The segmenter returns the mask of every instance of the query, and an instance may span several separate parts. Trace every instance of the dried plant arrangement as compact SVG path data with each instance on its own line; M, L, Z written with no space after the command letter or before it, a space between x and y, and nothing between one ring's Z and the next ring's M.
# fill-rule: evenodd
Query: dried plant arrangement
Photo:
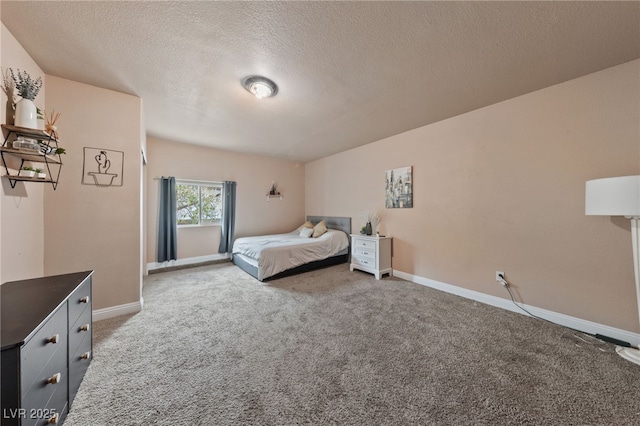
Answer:
M376 211L368 211L363 214L362 218L368 223L376 222L379 223L381 222L381 218L380 214Z
M60 116L60 113L56 113L53 109L50 115L49 113L49 115L45 113L45 131L49 133L53 138L57 139L57 133L56 135L57 127L55 124Z
M2 70L2 89L6 96L13 109L16 102L15 93L15 89L16 89L14 81L10 73L10 69Z
M13 69L9 68L10 73L13 80L19 96L25 99L34 100L38 94L42 86L43 82L41 76L36 79L32 79L26 71L17 70L17 77L14 73Z

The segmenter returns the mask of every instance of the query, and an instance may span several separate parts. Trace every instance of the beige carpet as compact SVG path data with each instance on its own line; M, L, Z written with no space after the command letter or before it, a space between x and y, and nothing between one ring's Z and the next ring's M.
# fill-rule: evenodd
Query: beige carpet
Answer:
M229 263L151 275L145 282L145 308L140 314L97 322L94 327L94 357L65 424L69 426L106 425L307 425L471 425L521 424L540 425L640 425L640 368L616 356L612 346L565 328L393 278L377 281L369 274L349 271L346 264L262 284Z

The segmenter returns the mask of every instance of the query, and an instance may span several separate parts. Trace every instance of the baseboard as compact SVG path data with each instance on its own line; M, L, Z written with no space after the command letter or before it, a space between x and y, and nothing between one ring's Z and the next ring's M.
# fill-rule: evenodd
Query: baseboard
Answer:
M150 271L155 270L173 268L186 266L222 260L226 260L230 258L228 254L224 253L225 254L217 254L187 258L175 260L164 262L154 262L146 264L146 269L147 273Z
M543 318L551 322L590 334L598 334L624 341L636 346L640 345L640 334L635 333L601 324L532 306L520 303L521 306L537 317ZM402 279L439 290L466 298L521 314L529 316L529 315L514 305L511 300L493 296L445 283L414 275L397 270L393 270L393 275Z
M142 310L144 302L142 296L139 301L130 303L101 309L93 310L92 314L93 316L93 322L98 321L123 315L135 313L139 312Z

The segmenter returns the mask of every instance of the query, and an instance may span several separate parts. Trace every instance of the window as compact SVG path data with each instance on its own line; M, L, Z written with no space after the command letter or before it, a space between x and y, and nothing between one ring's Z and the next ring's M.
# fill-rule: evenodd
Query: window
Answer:
M222 185L213 183L193 183L186 181L178 181L176 184L176 193L177 225L206 225L217 224L220 222L222 213Z

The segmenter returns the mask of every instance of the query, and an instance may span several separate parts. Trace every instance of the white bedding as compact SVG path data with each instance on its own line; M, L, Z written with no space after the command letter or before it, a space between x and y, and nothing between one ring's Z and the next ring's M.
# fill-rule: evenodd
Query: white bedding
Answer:
M326 233L317 238L300 237L297 231L285 234L279 234L239 238L234 242L232 251L234 255L239 254L257 260L259 280L265 279L278 273L313 261L325 259L334 256L349 246L349 239L343 231L329 229Z

